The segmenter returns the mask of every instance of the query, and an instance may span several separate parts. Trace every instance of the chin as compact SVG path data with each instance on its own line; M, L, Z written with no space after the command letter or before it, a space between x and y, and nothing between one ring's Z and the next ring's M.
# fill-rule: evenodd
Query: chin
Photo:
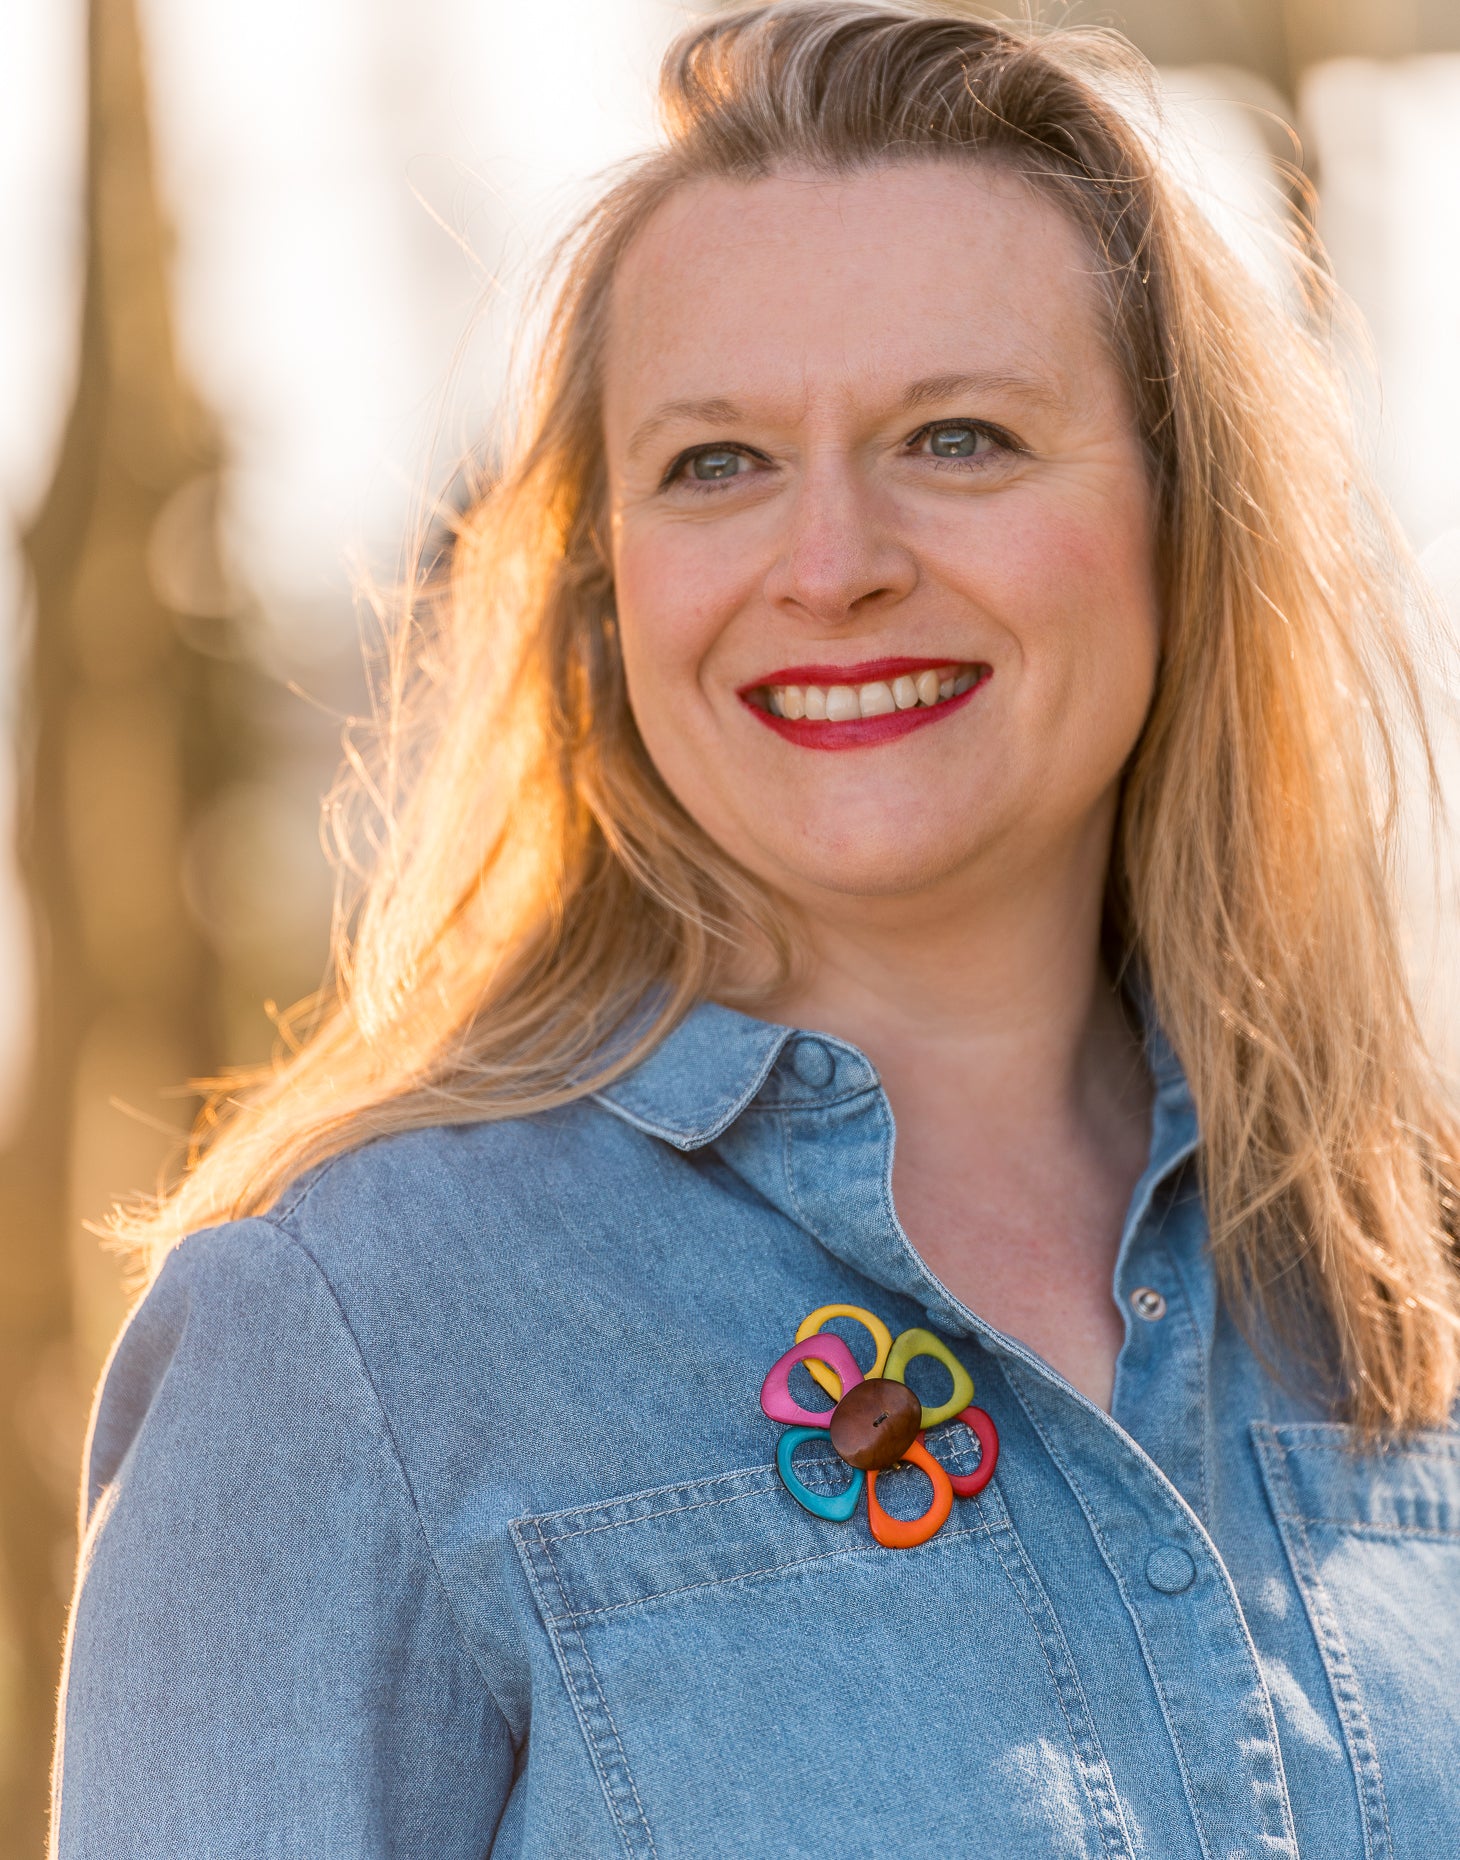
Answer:
M777 851L774 863L782 871L782 888L790 892L815 891L852 900L906 898L936 889L968 865L975 849L963 847L961 857L950 858L946 840L935 847L911 848L904 842L884 848L860 846L854 856L844 847L824 857L809 856L804 842Z

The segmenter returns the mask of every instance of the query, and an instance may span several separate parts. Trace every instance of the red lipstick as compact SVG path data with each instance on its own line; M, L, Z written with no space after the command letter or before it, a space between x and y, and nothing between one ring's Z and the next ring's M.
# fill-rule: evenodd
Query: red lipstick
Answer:
M736 694L759 721L789 742L811 749L836 750L875 746L904 736L920 727L931 724L959 710L972 700L993 675L991 666L943 659L887 658L841 666L805 665L779 670L740 687ZM749 700L751 693L779 685L858 685L960 664L973 671L976 681L967 691L929 706L921 705L877 716L839 722L781 717Z

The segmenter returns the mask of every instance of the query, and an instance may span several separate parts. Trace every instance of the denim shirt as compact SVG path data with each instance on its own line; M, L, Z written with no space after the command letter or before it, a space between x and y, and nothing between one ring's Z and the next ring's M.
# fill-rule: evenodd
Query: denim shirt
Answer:
M891 1204L894 1121L873 1067L855 1047L705 1004L613 1088L553 1113L379 1139L310 1173L269 1214L192 1236L177 1249L116 1345L96 1399L84 1478L85 1539L64 1684L56 1843L65 1860L232 1856L550 1860L967 1855L1099 1860L1434 1860L1460 1846L1460 1434L1437 1430L1373 1451L1266 1373L1217 1302L1194 1166L1198 1130L1180 1068L1156 1034L1147 1045L1156 1091L1149 1159L1126 1214L1113 1291L1126 1323L1109 1415L948 1292L909 1245ZM921 1548L884 1549L869 1536L864 1502L846 1524L810 1516L778 1478L760 1383L809 1311L837 1300L937 1332L966 1365L1002 1439L995 1479ZM881 1480L887 1511L921 1511L928 1485L906 1468ZM955 1471L976 1465L974 1438L954 1423L927 1443ZM795 1467L829 1490L847 1476L829 1452Z

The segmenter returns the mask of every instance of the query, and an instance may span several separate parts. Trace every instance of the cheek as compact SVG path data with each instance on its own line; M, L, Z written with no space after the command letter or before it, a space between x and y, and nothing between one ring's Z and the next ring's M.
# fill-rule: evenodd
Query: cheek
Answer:
M726 574L717 573L716 564L671 536L636 537L631 534L621 537L614 564L616 608L630 694L675 688L683 697L688 687L698 682L700 670L722 630L726 611L734 607L735 590Z
M1046 648L1083 687L1126 710L1132 703L1144 712L1159 650L1159 619L1150 542L1142 527L1114 523L1104 531L1073 530L1050 552L1045 569L1049 590Z
M1037 753L1046 774L1075 797L1105 784L1122 767L1143 725L1154 687L1160 649L1160 618L1148 508L1143 485L1120 497L1062 500L1057 507L1004 512L1005 521L969 559L977 562L976 581L965 579L970 595L1000 617L1017 672L1012 696L1018 741Z
M1159 640L1153 542L1148 504L1143 485L1111 487L1102 499L1072 500L1046 523L1032 525L1020 539L1023 568L1036 592L1028 610L1044 617L1045 645L1056 654L1078 660L1102 684L1108 672L1123 683L1144 664L1153 663Z

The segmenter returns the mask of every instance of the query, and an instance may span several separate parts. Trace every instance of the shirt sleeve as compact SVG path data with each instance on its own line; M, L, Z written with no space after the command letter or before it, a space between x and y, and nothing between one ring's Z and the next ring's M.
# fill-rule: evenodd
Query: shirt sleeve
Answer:
M489 1849L512 1780L514 1752L506 1723L457 1626L387 1422L344 1314L310 1255L270 1222L250 1219L191 1237L177 1249L120 1337L97 1393L84 1470L82 1555L62 1682L53 1847L60 1860L259 1856L337 1860L407 1855L477 1860Z

